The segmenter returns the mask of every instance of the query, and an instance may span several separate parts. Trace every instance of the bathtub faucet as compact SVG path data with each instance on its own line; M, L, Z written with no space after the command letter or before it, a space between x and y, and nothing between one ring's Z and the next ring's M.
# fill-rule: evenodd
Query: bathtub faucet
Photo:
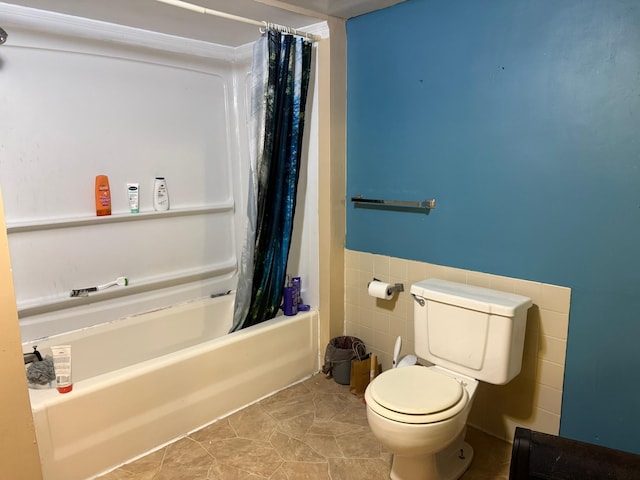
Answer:
M25 365L31 363L43 360L42 356L38 350L37 352L37 345L33 347L34 352L30 353L23 353L24 363Z

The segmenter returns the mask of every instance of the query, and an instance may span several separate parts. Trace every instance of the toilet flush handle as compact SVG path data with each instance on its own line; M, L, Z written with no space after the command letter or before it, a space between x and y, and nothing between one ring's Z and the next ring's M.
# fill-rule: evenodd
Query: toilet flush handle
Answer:
M425 300L421 297L417 296L417 295L413 293L411 294L415 301L422 307L426 306L425 305Z

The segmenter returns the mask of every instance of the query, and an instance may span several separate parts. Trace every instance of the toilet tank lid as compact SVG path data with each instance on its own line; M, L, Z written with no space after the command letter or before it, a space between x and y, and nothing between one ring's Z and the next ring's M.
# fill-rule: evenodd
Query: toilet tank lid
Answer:
M496 315L512 317L521 309L527 310L532 304L531 298L506 292L433 278L414 283L411 287L411 293L426 299Z

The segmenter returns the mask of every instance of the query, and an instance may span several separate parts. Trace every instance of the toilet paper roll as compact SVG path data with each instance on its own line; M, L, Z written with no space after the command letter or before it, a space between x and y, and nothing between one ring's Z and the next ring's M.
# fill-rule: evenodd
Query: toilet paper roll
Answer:
M393 297L392 285L391 284L374 280L369 283L368 290L368 294L373 297L388 300Z

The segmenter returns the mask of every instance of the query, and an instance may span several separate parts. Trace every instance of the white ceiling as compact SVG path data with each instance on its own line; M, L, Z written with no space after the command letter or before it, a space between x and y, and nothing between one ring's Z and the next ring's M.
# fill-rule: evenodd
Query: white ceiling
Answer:
M256 40L258 36L257 27L191 11L186 10L152 0L12 0L4 3L13 4L123 25L230 46L239 46ZM190 2L203 7L257 20L275 23L299 29L320 22L328 16L348 18L366 13L398 3L404 0L205 0L190 0ZM277 7L286 6L289 10Z

